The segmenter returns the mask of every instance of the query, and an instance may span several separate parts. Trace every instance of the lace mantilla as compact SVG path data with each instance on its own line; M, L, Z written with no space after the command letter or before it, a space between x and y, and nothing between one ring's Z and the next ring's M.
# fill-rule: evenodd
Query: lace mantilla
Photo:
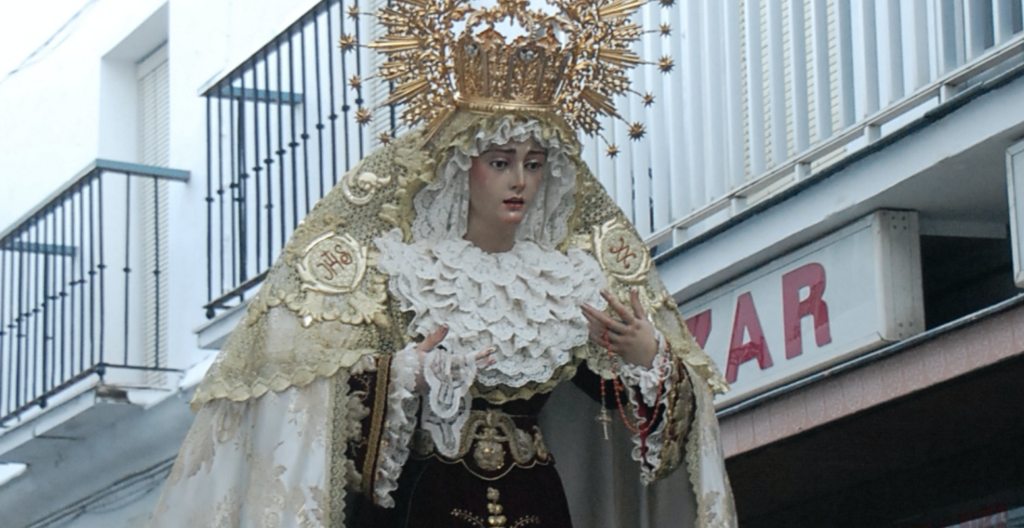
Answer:
M414 200L416 216L412 226L413 241L435 241L462 237L467 230L469 197L468 171L473 158L485 152L491 144L502 145L512 141L520 142L532 138L548 151L542 183L529 210L517 228L516 239L520 241L532 241L547 249L551 249L566 237L568 230L568 219L574 208L574 193L576 182L576 168L567 149L556 136L545 137L541 123L535 120L516 122L511 118L505 118L492 133L481 129L467 146L454 145L447 162L438 167L436 179L417 194Z
M504 385L520 387L530 382L544 382L550 378L558 367L570 361L572 348L588 342L588 328L579 306L585 302L602 310L607 305L599 293L605 284L602 272L595 260L580 250L570 249L567 254L543 249L531 242L518 242L509 252L489 254L463 239L447 239L432 244L421 242L402 244L400 233L396 230L376 240L381 252L379 266L392 276L388 286L401 304L401 309L415 313L408 330L412 335L428 335L444 325L450 327L445 342L454 354L463 355L494 346L496 362L477 373L476 381L488 386Z

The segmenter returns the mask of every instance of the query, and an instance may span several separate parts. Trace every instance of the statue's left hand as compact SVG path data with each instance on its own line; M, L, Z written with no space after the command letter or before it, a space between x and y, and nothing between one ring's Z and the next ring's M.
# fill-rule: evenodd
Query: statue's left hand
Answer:
M649 320L641 304L638 291L633 289L630 296L631 309L627 308L605 289L601 293L618 316L619 320L587 304L582 305L582 311L588 322L590 339L593 343L618 355L626 361L650 369L657 352L658 344L654 326Z

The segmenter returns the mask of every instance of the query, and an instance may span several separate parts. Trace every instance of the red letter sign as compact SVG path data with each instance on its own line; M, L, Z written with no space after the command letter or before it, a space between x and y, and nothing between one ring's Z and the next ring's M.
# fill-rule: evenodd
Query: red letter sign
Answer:
M702 349L704 348L711 330L711 310L708 309L685 320L685 322L688 329Z
M786 359L802 354L802 342L801 319L806 316L811 316L815 330L815 342L820 347L831 342L828 307L823 299L826 283L824 266L817 263L810 263L783 275L782 281L783 306ZM800 290L806 287L810 289L808 297L801 302L800 297Z
M756 311L751 293L747 292L738 297L727 363L726 379L730 383L735 383L737 376L738 366L755 358L763 371L773 365L766 340ZM750 339L748 343L743 343L745 334L749 334Z

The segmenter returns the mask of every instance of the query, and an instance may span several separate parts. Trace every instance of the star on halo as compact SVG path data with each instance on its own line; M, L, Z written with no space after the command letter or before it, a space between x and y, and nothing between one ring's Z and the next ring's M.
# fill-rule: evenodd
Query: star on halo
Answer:
M364 125L370 122L372 118L372 114L370 110L361 107L357 110L355 114L355 118L358 124Z
M670 73L674 66L674 61L672 57L668 55L665 55L660 58L658 62L658 66L659 70L663 73Z
M350 51L355 47L356 43L355 36L347 34L343 34L339 39L339 46L342 51Z
M646 130L644 124L638 122L634 122L634 123L630 125L628 132L629 137L633 140L638 140L642 138L645 134Z

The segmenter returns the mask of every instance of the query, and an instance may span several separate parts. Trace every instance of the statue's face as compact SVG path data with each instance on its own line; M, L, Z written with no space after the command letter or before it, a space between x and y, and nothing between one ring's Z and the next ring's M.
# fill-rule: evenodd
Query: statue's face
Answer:
M510 142L503 145L493 145L479 156L473 158L469 173L469 211L470 223L479 223L485 226L495 226L520 223L526 215L542 182L547 153L534 139L523 142Z

